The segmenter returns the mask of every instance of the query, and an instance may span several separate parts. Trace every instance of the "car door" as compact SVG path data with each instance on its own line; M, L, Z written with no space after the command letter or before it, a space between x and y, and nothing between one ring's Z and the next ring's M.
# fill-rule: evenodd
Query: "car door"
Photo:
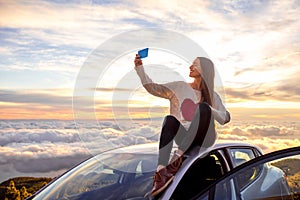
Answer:
M300 199L300 147L296 147L274 152L255 158L235 168L218 181L212 185L207 189L203 191L199 191L199 194L191 199L200 200L236 200L265 199L274 200L278 199L283 200L295 200Z

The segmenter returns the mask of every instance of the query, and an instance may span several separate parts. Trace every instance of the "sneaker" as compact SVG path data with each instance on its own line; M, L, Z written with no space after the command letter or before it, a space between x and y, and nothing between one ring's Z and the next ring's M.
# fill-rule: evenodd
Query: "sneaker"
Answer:
M155 172L153 186L153 188L151 192L152 196L156 196L157 195L165 189L171 183L174 178L174 176L168 172L166 168L163 168L157 172Z
M175 175L181 166L183 161L183 155L178 154L176 151L175 151L171 159L170 163L167 167L168 172L172 174L173 175Z

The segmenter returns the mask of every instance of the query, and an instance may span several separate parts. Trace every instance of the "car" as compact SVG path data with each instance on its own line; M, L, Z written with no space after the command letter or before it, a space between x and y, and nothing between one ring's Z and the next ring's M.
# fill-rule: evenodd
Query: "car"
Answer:
M152 189L153 175L157 166L157 161L158 143L129 146L107 151L91 158L71 169L56 179L28 199L33 200L46 200L63 199L74 200L83 199L87 200L102 199L126 199L130 200L147 199L152 199L154 198L146 195ZM242 166L254 159L260 158L263 154L259 148L253 145L245 143L218 143L209 148L203 148L197 147L186 153L184 157L184 162L171 183L166 190L154 199L171 199L174 200L183 199L202 198L202 192L235 169L242 165ZM276 166L266 164L239 175L243 182L239 182L239 188L243 188L243 195L248 198L255 192L258 197L260 193L267 193L279 192L278 187L280 187L282 196L288 196L292 193L285 176L285 172ZM237 187L233 181L226 189L232 191ZM261 185L265 185L261 191Z

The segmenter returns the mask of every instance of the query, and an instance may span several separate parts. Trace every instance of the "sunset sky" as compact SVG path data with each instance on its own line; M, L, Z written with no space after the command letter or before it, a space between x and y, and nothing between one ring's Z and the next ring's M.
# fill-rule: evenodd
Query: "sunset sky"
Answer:
M204 53L214 62L217 75L215 81L216 87L231 114L231 122L224 126L217 126L218 141L241 141L257 145L265 152L271 152L276 150L300 145L300 4L298 0L253 1L249 0L215 0L211 1L191 0L187 1L177 0L162 1L138 0L125 1L119 0L77 0L71 1L61 0L0 0L0 182L16 176L57 176L73 165L89 157L91 153L97 153L118 146L154 142L158 141L163 117L168 113L168 101L149 95L142 86L134 68L133 60L137 51L142 48L149 47L149 57L143 59L145 70L155 82L163 83L177 80L192 81L188 76L191 62L176 51L161 47L167 43L180 47L188 44L182 41L172 42L179 35L202 48L204 52L195 52L192 47L185 54L200 56ZM137 34L148 29L157 30L153 37ZM156 40L167 31L173 32L169 37L164 37L162 41ZM153 41L159 44L155 46L145 46L145 41ZM122 52L118 52L116 47L124 48ZM82 122L80 119L98 119ZM116 43L117 38L124 38ZM136 33L137 38L130 33Z
M248 1L244 0L228 1L192 1L188 3L181 1L107 1L103 0L87 1L39 1L27 0L9 1L1 0L0 5L0 119L73 119L72 98L77 76L89 54L104 42L114 36L133 30L148 28L157 28L175 31L186 36L201 46L213 60L220 75L225 91L224 98L229 109L235 112L249 114L261 117L271 117L277 118L282 113L287 114L286 109L291 110L292 117L300 119L300 89L299 84L300 70L299 66L300 52L300 30L299 1ZM133 50L112 63L111 68L114 64L119 63L115 71L102 77L101 81L108 80L112 84L106 87L99 84L95 94L95 105L98 110L97 117L102 118L113 117L111 113L111 90L121 78L116 75L133 69L133 58L137 49ZM188 75L188 63L180 63L176 65L171 60L165 59L163 64ZM130 105L134 107L139 104L152 106L154 98L149 96L136 102L133 98ZM155 56L150 50L150 57L144 60L144 64L162 64L160 56ZM140 109L136 110L140 117L146 116L144 110ZM136 96L147 95L141 88ZM168 103L163 103L163 107L167 107ZM275 112L264 111L270 109ZM133 116L136 111L132 110Z

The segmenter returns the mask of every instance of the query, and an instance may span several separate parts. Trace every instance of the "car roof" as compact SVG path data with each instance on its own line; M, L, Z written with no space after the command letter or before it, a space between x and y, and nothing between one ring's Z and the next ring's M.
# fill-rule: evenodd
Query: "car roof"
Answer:
M125 153L144 154L156 154L158 151L158 144L157 142L155 143L151 143L141 144L129 146L122 147L111 150L106 151L105 154L108 153ZM236 148L241 147L245 148L246 147L255 148L261 151L257 146L248 143L236 142L217 142L217 143L212 146L213 147L205 148L206 150L201 152L203 152L203 153L214 150L219 149L232 147L230 148Z
M237 142L224 142L222 143L217 143L212 147L215 149L225 148L232 147L250 147L259 149L260 148L254 145L249 143Z

